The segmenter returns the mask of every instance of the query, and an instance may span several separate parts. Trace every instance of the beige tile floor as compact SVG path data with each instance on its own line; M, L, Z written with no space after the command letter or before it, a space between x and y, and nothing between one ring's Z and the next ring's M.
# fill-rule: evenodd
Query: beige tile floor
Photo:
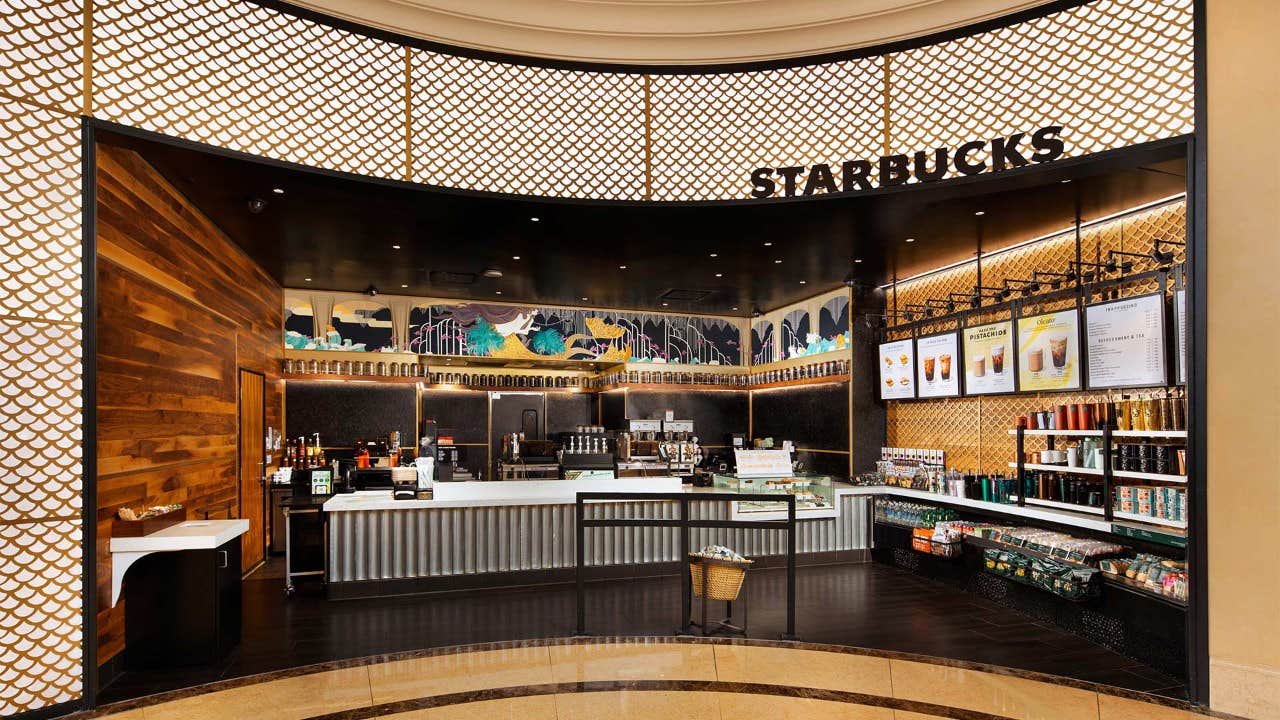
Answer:
M109 716L113 720L296 720L396 701L491 688L596 681L637 680L693 680L771 684L845 691L924 702L1022 720L1190 720L1194 714L1053 684L931 664L838 653L768 647L646 642L628 642L516 648L422 658L318 673L218 691ZM581 718L685 720L834 718L840 720L928 720L931 716L871 706L754 694L642 690L558 694L495 700L406 712L391 716L399 720L478 720L482 718L533 720L576 720Z

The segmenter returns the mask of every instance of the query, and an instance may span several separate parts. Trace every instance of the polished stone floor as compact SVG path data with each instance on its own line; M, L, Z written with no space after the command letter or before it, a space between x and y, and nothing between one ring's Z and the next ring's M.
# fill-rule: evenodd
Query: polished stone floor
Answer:
M880 720L1193 720L1204 717L1182 703L1098 686L970 665L825 645L667 638L581 638L442 649L389 658L325 666L305 674L286 672L104 709L110 720L375 720L451 720L505 718L524 720L635 719L738 720L742 718Z
M284 597L277 559L244 583L244 627L242 647L217 666L161 672L125 673L100 694L104 703L197 684L321 662L438 647L497 641L570 636L575 626L574 588L570 585L474 591L364 600L326 601L317 586L303 586L292 600ZM1181 682L1086 640L949 587L885 565L867 563L799 568L797 576L797 634L801 640L938 656L1024 669L1174 697L1185 696ZM673 577L591 583L588 587L588 633L600 635L669 635L680 622L679 581ZM756 638L777 639L784 628L783 596L786 575L780 570L753 571L746 585L749 636Z

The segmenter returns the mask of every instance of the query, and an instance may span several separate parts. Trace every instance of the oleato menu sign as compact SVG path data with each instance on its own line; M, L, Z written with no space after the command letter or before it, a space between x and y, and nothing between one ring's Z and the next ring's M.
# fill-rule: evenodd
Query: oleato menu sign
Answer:
M1080 351L1078 340L1078 312L1074 309L1063 311L1018 318L1018 384L1021 391L1043 391L1078 390L1081 386Z
M920 337L916 343L917 365L917 391L920 398L956 397L960 395L959 366L959 344L958 333L951 332L943 334Z
M1167 381L1167 371L1165 345L1165 300L1162 294L1153 294L1086 306L1085 315L1089 389L1097 389L1164 385Z
M914 379L915 375L915 360L914 341L909 339L880 344L880 391L881 399L911 399L915 397Z
M1011 320L963 329L963 349L965 364L965 395L977 395L1014 392L1016 385L1012 358L1013 348L1013 324Z

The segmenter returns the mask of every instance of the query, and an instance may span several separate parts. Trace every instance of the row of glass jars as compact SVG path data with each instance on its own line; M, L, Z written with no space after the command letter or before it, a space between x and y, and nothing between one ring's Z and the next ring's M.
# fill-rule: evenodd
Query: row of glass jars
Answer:
M760 385L772 383L815 378L846 375L849 371L847 360L839 359L752 373L748 376L750 385Z
M394 377L427 377L427 366L416 362L349 359L315 360L298 360L285 358L283 368L284 373L291 374L369 376Z

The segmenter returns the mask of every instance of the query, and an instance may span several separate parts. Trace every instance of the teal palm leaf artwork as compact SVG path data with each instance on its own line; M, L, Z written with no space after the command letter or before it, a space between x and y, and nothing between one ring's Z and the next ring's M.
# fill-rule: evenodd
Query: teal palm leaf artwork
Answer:
M530 340L530 349L537 354L550 356L559 355L565 352L565 339L562 333L553 328L543 328L533 333Z
M488 356L501 347L503 342L503 338L490 323L481 318L477 320L475 325L467 331L467 341L471 354L479 356Z

